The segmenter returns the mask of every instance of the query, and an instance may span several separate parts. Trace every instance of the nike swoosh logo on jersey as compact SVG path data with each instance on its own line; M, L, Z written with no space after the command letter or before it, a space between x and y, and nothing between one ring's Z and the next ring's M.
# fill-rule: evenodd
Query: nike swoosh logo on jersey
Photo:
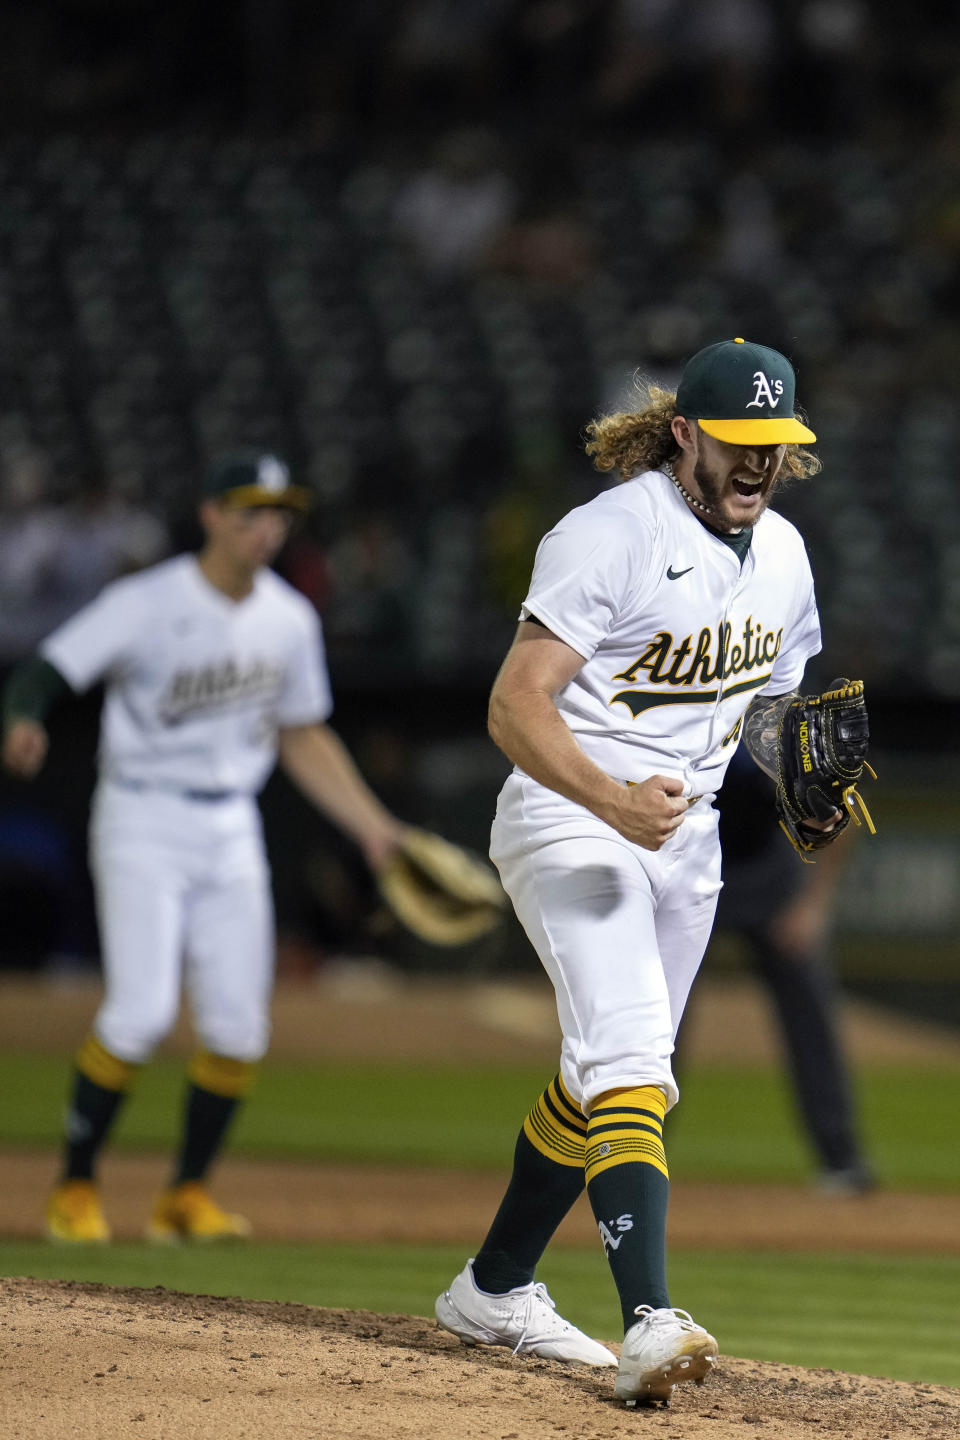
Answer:
M672 566L668 566L668 569L666 573L669 580L675 580L690 572L695 567L691 566L679 571L674 571Z

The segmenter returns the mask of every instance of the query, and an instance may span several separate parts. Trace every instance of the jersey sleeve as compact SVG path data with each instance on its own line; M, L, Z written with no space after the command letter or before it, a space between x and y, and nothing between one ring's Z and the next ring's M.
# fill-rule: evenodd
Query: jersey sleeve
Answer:
M142 629L143 607L138 597L130 593L128 585L122 580L107 585L97 598L52 632L39 646L39 654L57 669L75 692L82 693L98 681L121 670L135 656Z
M321 723L328 719L333 709L333 701L320 618L312 607L305 603L297 609L298 636L287 672L286 682L280 698L277 720L280 727L292 727Z
M529 590L521 608L520 620L536 618L587 661L617 622L627 595L636 590L635 578L649 550L641 527L628 524L626 514L618 525L616 513L593 513L584 507L569 514L539 543Z
M784 634L784 638L768 683L760 693L771 696L788 694L799 687L808 661L822 649L822 641L820 623L812 576L805 551L803 551L803 571L797 590L798 597L793 619Z

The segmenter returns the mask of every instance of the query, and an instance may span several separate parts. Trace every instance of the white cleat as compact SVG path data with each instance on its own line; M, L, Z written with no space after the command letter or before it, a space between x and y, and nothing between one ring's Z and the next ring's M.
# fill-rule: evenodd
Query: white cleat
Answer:
M676 1383L692 1380L700 1385L712 1371L718 1357L718 1347L715 1338L694 1322L687 1312L670 1308L653 1308L643 1305L634 1312L641 1317L627 1332L622 1347L618 1373L614 1387L614 1397L625 1401L628 1407L655 1401L668 1402Z
M468 1345L478 1344L509 1347L514 1354L531 1354L558 1361L602 1367L617 1366L617 1359L613 1353L562 1318L557 1312L544 1284L532 1282L501 1295L488 1294L478 1289L474 1279L472 1258L446 1291L437 1298L435 1312L440 1325Z

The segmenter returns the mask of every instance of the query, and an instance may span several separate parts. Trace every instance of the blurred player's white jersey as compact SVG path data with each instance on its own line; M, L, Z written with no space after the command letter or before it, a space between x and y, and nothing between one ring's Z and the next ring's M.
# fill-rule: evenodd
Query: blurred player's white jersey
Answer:
M761 515L742 566L735 551L696 519L666 473L651 470L605 492L568 514L541 542L521 618L535 617L586 660L583 667L554 701L585 753L607 773L619 779L641 781L656 773L683 779L689 793L716 793L739 736L741 716L757 693L785 694L799 685L807 659L821 649L820 630L809 563L801 536L785 518L769 511Z
M271 570L260 571L247 598L234 602L208 582L193 555L182 555L107 586L97 600L66 622L43 643L39 651L79 693L103 678L107 687L101 728L100 765L104 779L171 790L258 792L276 762L278 729L323 722L333 708L319 620L311 604Z

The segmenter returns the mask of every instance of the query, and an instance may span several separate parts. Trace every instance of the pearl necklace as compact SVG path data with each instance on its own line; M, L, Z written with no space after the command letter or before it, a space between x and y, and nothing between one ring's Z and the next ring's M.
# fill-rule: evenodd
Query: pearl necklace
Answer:
M680 494L687 503L696 509L706 513L712 513L712 507L698 500L687 492L673 473L670 468L665 471Z

